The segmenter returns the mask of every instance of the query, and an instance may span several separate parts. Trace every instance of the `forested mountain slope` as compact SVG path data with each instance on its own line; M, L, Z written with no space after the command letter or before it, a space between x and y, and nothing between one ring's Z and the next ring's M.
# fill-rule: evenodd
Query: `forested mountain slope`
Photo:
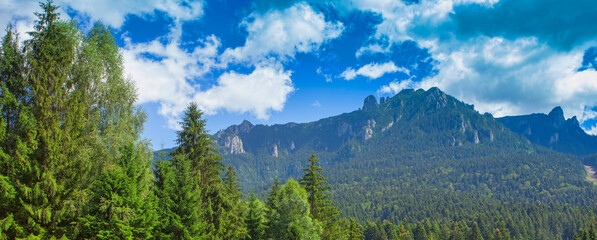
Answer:
M515 237L536 236L540 239L571 236L570 229L576 229L591 218L595 212L594 200L597 195L595 187L587 180L582 158L557 152L532 143L527 138L514 132L488 114L479 114L473 107L446 94L437 88L426 90L404 90L390 98L382 98L379 103L373 96L366 97L362 109L304 124L291 123L271 126L254 125L247 121L218 132L213 137L226 163L231 163L237 170L240 181L247 191L254 190L261 196L276 178L301 177L307 158L314 150L317 154L332 187L332 198L344 216L354 216L362 221L389 220L393 222L432 219L436 221L476 221L485 229L501 228L504 223Z
M587 155L597 153L597 136L587 134L580 126L578 120L574 117L567 119L564 118L563 110L559 107L555 107L548 115L541 113L526 115L497 118L497 120L507 126L513 131L523 135L532 142L561 152L579 155Z

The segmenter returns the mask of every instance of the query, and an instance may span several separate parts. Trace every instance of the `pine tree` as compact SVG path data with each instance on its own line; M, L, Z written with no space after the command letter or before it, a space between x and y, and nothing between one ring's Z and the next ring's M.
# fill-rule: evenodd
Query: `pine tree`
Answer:
M178 159L171 161L162 161L166 157L162 154L160 159L157 164L155 172L156 176L156 194L158 198L158 215L161 223L156 226L155 235L157 239L195 239L203 237L206 235L207 222L203 219L204 211L202 208L201 195L201 190L198 184L197 175L192 172L191 162L184 159Z
M214 146L205 128L205 120L202 119L202 113L195 103L191 103L185 112L181 124L182 130L177 133L178 137L177 142L179 146L172 152L174 165L179 161L189 161L191 172L196 180L201 191L202 209L205 209L204 218L207 223L207 237L217 239L232 236L243 236L246 232L242 227L244 221L241 216L245 213L239 213L234 211L242 211L242 209L233 209L236 207L234 198L239 196L231 197L221 176L221 172L225 169L222 160ZM237 183L229 183L232 185Z
M323 169L318 164L318 160L313 152L308 160L308 167L303 169L304 175L300 182L301 184L306 190L309 195L308 199L311 211L312 218L321 222L324 226L323 239L337 239L341 233L340 228L335 218L339 215L338 210L333 205L332 201L328 199L330 195L326 192L332 188L328 183L327 180L321 173Z
M24 56L18 46L18 35L10 24L2 41L0 60L0 238L22 236L23 228L15 220L22 219L24 214L22 210L14 207L19 205L19 194L17 186L23 176L23 172L31 167L28 155L32 152L32 148L35 144L34 137L34 127L28 102L31 96L25 91L27 84L24 77Z
M245 225L248 232L245 239L257 240L255 239L265 239L265 231L266 227L265 225L266 221L265 214L265 204L260 200L257 197L252 191L248 199L248 210L245 217Z
M483 235L482 237L481 231L477 223L478 222L473 222L473 224L470 231L469 238L469 239L474 240L483 240Z
M364 238L362 230L362 227L353 217L349 218L348 239L351 240L360 240Z
M91 181L90 169L93 165L91 146L97 143L96 130L87 114L90 106L85 104L90 93L85 85L90 84L73 77L74 70L78 67L77 54L82 38L76 24L58 21L57 7L49 1L41 4L43 12L35 14L39 17L34 32L30 33L33 38L25 43L28 90L31 94L30 105L32 116L36 123L34 128L35 134L33 150L29 155L30 167L21 175L23 179L17 187L23 215L16 220L25 229L21 236L62 237L72 234L71 224L77 220L89 195L89 188Z
M226 170L223 181L227 194L226 199L228 202L226 205L230 206L226 214L226 231L223 235L223 239L240 239L244 238L247 234L247 229L244 224L244 215L246 211L245 201L242 201L243 196L241 186L238 182L236 173L232 165L229 165Z
M265 206L266 206L265 210L266 214L266 227L265 238L268 239L275 239L276 235L272 235L274 231L271 231L272 227L272 223L271 219L273 219L273 215L277 212L276 211L277 200L280 193L280 183L278 178L276 177L273 184L270 188L266 201Z
M153 228L156 224L157 217L155 208L156 200L152 187L153 183L148 160L151 156L143 148L130 144L122 147L120 161L112 165L97 179L92 188L92 197L87 211L89 214L80 220L82 227L82 233L76 238L121 239L147 239L152 237Z

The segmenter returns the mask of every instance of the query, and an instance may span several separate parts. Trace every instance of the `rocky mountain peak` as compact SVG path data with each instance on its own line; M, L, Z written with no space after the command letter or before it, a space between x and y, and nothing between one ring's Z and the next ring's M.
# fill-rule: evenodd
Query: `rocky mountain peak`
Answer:
M376 97L372 95L369 95L364 99L363 110L375 109L378 107L378 103Z
M553 122L554 126L557 127L561 126L565 121L565 119L563 111L561 107L560 106L556 106L548 115L549 117Z

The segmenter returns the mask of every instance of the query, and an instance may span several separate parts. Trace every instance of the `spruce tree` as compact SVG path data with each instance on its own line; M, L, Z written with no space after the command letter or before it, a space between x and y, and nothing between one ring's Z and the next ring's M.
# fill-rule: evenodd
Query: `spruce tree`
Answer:
M276 177L273 184L270 188L266 201L265 206L266 206L265 210L266 214L266 227L265 238L268 239L275 239L275 236L273 234L272 227L272 223L271 219L273 219L273 216L276 212L276 207L278 199L278 197L280 193L280 183L278 177Z
M91 160L93 155L91 147L97 141L96 130L87 114L90 110L85 100L91 96L86 85L90 82L80 82L73 75L78 66L77 52L83 37L73 22L64 22L58 21L57 7L49 0L47 3L41 3L43 13L37 13L38 18L34 31L30 33L32 39L25 42L28 89L31 93L30 105L32 116L35 121L35 145L31 154L29 154L30 167L22 173L23 179L18 186L20 206L23 211L23 216L16 219L25 229L21 236L62 237L72 234L71 224L77 220L89 195L89 188L91 181L90 169L93 165Z
M13 238L17 236L23 236L23 227L15 220L24 219L24 210L14 207L20 205L19 200L18 183L22 181L23 172L30 168L29 156L35 144L34 137L34 124L28 104L31 95L25 90L27 85L24 76L24 54L19 50L18 41L18 35L10 24L2 41L0 60L0 229L0 238Z
M364 238L361 225L353 218L351 217L348 222L348 239L353 240L360 240Z
M247 201L248 203L248 209L246 213L245 220L245 224L247 231L247 236L244 238L253 240L260 239L265 239L265 231L266 227L265 225L266 221L265 214L265 204L260 200L257 197L252 191Z
M470 230L469 237L468 239L475 240L483 240L483 235L482 237L481 231L477 223L478 222L473 222L472 226Z
M233 198L237 198L236 194L230 194L221 176L222 171L224 167L222 160L217 151L213 146L210 136L205 128L205 121L202 117L202 113L195 103L191 103L185 111L181 124L182 130L177 133L178 136L177 141L178 147L172 152L174 165L183 160L189 161L191 171L196 180L201 191L202 209L205 209L204 218L207 223L206 233L208 238L217 239L233 236L243 236L247 232L242 228L244 220L240 217L245 213L238 213L234 208L238 206Z
M307 192L312 218L321 222L324 226L323 237L325 239L337 239L341 233L340 228L336 219L338 215L338 210L333 205L332 201L328 199L330 195L327 193L331 188L326 179L321 173L323 169L318 164L318 160L313 152L308 160L308 167L303 169L304 175L300 182Z
M226 214L226 231L223 236L224 239L240 239L244 238L247 234L247 229L244 224L244 215L246 211L246 207L245 203L242 199L243 197L241 185L238 182L237 176L232 165L229 165L226 170L223 181L225 188L227 192L226 201L228 201L227 205L230 206Z
M204 237L206 233L207 224L203 218L204 212L202 208L201 195L201 190L198 184L197 175L192 171L191 162L181 157L184 156L176 156L178 159L170 161L164 161L165 157L162 153L161 158L156 165L156 194L158 198L158 215L161 223L156 226L155 238L160 239L198 239Z

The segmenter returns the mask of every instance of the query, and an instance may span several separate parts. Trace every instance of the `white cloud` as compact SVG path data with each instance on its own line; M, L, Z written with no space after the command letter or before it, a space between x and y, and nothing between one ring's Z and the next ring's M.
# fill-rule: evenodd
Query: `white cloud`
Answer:
M391 44L407 40L417 41L418 45L428 49L432 56L438 63L435 67L438 71L437 75L425 79L421 82L397 81L381 87L377 93L396 92L405 87L426 89L435 86L464 101L475 104L475 108L481 112L490 112L497 117L507 115L527 114L535 112L547 112L557 105L562 106L567 116L587 114L584 107L597 105L597 73L593 70L577 72L585 49L596 44L595 39L575 46L567 52L559 50L532 36L513 37L487 36L480 34L457 36L458 32L454 29L445 30L451 20L450 15L454 13L454 6L473 2L492 6L498 1L462 0L424 0L417 4L406 5L401 1L364 1L355 1L355 7L364 10L368 10L381 14L383 21L377 28L374 38L382 42L363 47L356 53L358 57L365 54L388 51ZM353 70L346 73L348 77L356 77L357 71ZM581 116L581 122L590 118Z
M125 1L115 0L104 0L100 1L86 0L56 0L54 4L60 7L58 11L63 19L68 19L68 14L64 11L69 8L75 10L88 17L93 21L101 20L102 22L115 28L120 28L126 20L127 15L131 14L140 16L153 15L155 10L162 11L172 18L183 21L197 19L203 15L203 1L162 0L129 0ZM40 12L39 0L0 0L0 26L4 27L11 23L16 23L20 30L31 31L36 17L33 12Z
M317 100L313 102L312 105L312 106L317 107L321 107L321 103Z
M271 10L262 15L253 12L242 24L248 33L245 45L241 47L226 49L221 58L222 63L238 62L242 62L255 64L270 56L274 56L281 60L285 60L294 57L296 53L303 53L315 51L320 47L322 43L339 36L344 28L341 22L326 22L323 14L314 11L311 6L305 3L298 3L287 9L283 10Z
M166 117L169 127L174 129L178 129L179 116L191 101L195 101L202 110L209 114L215 114L220 110L238 113L244 113L249 112L261 119L268 119L271 111L278 111L282 110L289 94L294 91L290 71L284 71L280 64L264 65L257 66L251 74L244 74L230 72L224 73L217 79L217 83L211 84L204 76L217 65L218 49L221 45L219 40L213 35L201 40L202 44L191 51L186 51L180 47L181 27L177 25L171 29L171 33L164 39L159 39L146 43L133 44L129 40L123 50L126 74L130 75L135 82L139 93L139 103L155 102L160 104L159 114Z
M408 75L409 73L408 69L402 68L398 68L392 61L380 64L378 63L371 63L366 65L362 67L357 70L355 70L349 67L339 76L343 77L346 80L351 80L357 77L358 75L366 77L370 79L376 79L388 73L392 73L400 71Z
M175 19L183 21L197 19L203 14L203 1L162 0L132 0L128 1L114 0L104 0L100 1L88 0L59 0L55 3L64 7L69 7L78 11L88 16L94 20L99 20L115 28L120 28L126 20L127 15L131 14L140 16L149 15L153 15L155 10L164 12L169 16Z
M13 25L19 34L20 41L26 40L30 38L27 32L33 31L34 21L37 17L33 14L36 12L40 12L39 2L32 0L0 0L0 27L2 31L0 35L4 36L4 31L9 24L13 24ZM59 11L63 17L66 14L62 11Z
M203 111L209 114L215 114L220 108L235 113L243 113L250 112L260 119L267 119L270 115L270 111L281 111L283 108L289 94L295 90L292 83L290 71L285 71L279 66L258 66L251 74L243 74L232 72L222 74L218 79L218 84L205 91L196 93L193 98Z
M180 23L172 28L170 34L161 39L157 39L147 43L133 43L125 38L126 43L122 51L124 59L124 65L125 73L135 81L138 92L138 103L142 104L150 102L160 103L159 113L167 118L170 127L174 128L178 127L178 116L191 100L192 96L200 87L193 84L196 79L200 78L214 66L220 45L220 41L214 36L209 36L201 41L203 46L199 46L189 52L180 47L181 30Z
M387 94L396 94L402 90L405 89L410 89L417 85L410 79L406 79L408 80L398 81L394 81L390 83L387 85L382 86L377 92L378 95Z

